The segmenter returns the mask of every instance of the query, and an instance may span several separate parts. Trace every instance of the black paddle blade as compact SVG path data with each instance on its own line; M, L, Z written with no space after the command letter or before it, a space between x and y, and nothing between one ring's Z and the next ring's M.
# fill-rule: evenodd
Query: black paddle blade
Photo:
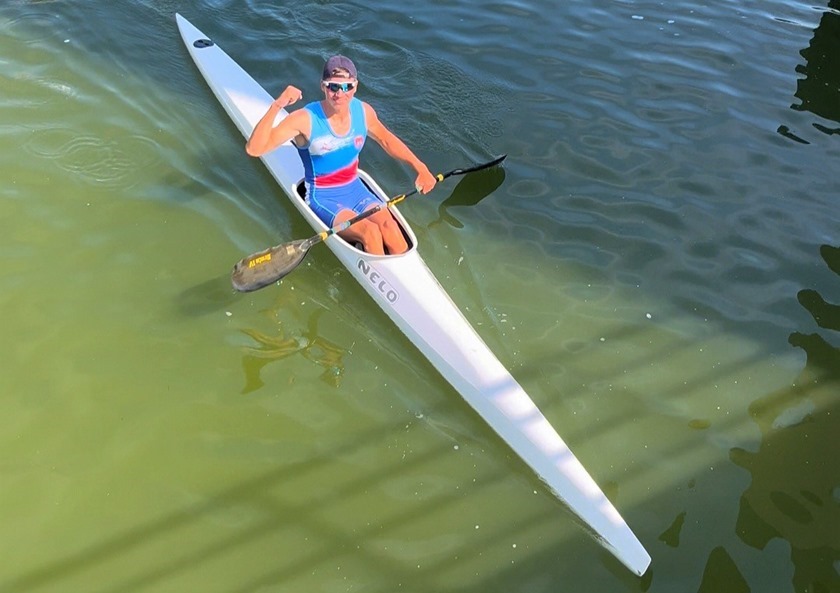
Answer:
M251 255L237 262L232 271L231 280L233 287L239 292L250 292L260 289L281 279L291 272L302 262L312 245L311 239L303 239L269 248Z
M491 161L466 168L456 169L444 175L444 178L454 175L460 175L489 168L499 164L504 161L507 155L506 154L502 154Z
M455 187L451 195L440 204L438 208L439 218L428 225L429 229L444 221L453 227L460 229L464 226L453 214L453 208L475 206L501 186L505 179L506 174L504 167L495 167L463 177Z

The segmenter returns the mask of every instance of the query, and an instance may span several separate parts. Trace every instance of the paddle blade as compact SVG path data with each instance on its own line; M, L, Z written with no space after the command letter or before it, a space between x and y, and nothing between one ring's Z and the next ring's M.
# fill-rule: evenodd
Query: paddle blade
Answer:
M479 164L469 167L456 169L447 173L442 175L443 179L453 175L461 175L489 168L497 165L503 162L507 155L503 154L486 163Z
M463 224L452 214L452 207L475 206L482 200L497 190L504 181L506 175L503 167L493 167L464 177L455 187L451 195L440 204L438 209L439 218L428 225L430 229L441 222L446 222L456 228L463 228Z
M305 239L272 247L250 255L236 263L231 274L231 281L234 288L241 292L250 292L260 289L281 279L291 272L302 262L312 245L311 239Z

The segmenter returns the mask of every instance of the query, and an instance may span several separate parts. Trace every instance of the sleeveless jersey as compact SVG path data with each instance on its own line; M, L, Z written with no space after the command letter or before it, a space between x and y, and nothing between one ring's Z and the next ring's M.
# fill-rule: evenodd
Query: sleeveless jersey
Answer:
M359 154L366 140L367 130L363 105L360 100L353 98L350 103L351 126L347 134L339 136L332 131L320 102L311 102L304 107L310 114L311 130L309 143L304 147L297 147L304 167L306 184L310 192L319 188L338 187L349 183L357 178Z

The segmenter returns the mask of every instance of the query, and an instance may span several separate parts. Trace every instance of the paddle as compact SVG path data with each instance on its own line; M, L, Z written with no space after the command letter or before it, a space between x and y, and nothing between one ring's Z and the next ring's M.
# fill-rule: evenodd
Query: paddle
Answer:
M278 245L250 255L237 262L233 269L231 276L232 285L237 291L244 292L255 291L281 279L293 271L303 260L311 247L325 240L330 236L343 231L352 225L371 216L384 208L392 206L417 193L416 189L407 193L399 195L340 224L319 233L312 237ZM495 166L505 159L507 155L502 155L489 162L466 168L455 169L435 176L439 182L454 175L461 175Z

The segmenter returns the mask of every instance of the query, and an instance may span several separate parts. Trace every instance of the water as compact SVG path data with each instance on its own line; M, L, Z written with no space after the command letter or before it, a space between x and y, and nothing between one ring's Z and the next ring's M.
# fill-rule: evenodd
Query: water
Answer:
M0 476L0 591L716 591L840 591L840 468L835 454L840 380L840 262L836 206L840 4L816 5L778 1L662 4L653 2L529 3L353 3L160 1L95 3L10 0L0 8L0 188L0 361ZM651 570L638 580L598 546L394 328L326 249L314 249L303 266L279 286L242 297L226 288L230 265L251 251L311 233L258 162L244 156L243 141L212 98L181 45L173 19L177 10L193 21L274 93L294 81L313 99L322 58L339 50L353 56L360 69L362 97L438 172L508 153L504 171L448 181L433 193L400 206L418 234L422 256L494 351L519 379L622 513L654 558ZM411 186L410 172L370 146L362 163L394 195Z

